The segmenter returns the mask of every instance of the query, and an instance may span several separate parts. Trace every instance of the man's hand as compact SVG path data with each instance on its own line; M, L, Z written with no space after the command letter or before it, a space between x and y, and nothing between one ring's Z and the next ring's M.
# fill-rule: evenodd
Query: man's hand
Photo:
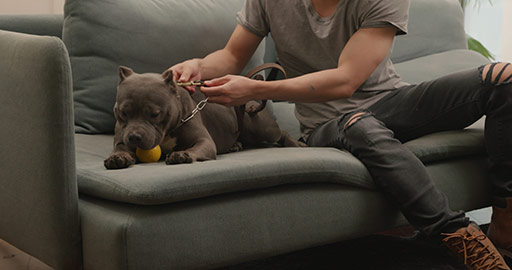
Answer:
M240 73L255 51L262 40L262 37L260 37L238 24L225 47L222 49L211 53L202 59L192 59L175 65L167 69L174 71L175 80L181 82L196 81L209 79L219 77L228 74L236 74ZM188 86L186 90L195 91L194 87Z
M244 104L251 100L255 100L257 93L257 83L260 81L253 80L243 76L231 75L227 75L222 77L210 80L204 82L205 86L201 87L199 90L209 97L209 102L218 103L227 106L235 106Z
M173 71L174 80L181 82L198 81L202 79L201 77L200 64L201 59L192 59L175 65L167 69L165 72ZM195 92L195 86L185 86L186 89L191 92Z

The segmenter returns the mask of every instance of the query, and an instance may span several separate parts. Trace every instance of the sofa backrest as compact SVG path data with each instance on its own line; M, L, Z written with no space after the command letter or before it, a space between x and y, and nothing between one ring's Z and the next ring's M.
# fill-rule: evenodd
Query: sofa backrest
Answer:
M114 121L112 110L115 99L115 88L118 80L117 65L128 65L140 72L160 72L174 63L193 57L200 57L224 45L236 22L234 14L243 6L244 0L224 0L220 2L201 0L170 0L163 2L157 0L135 1L67 0L64 24L63 39L69 49L72 64L75 90L75 116L77 131L89 133L109 133L113 131ZM467 48L464 26L463 13L458 0L411 0L408 35L396 37L391 60L398 63L423 56L451 50ZM0 16L0 28L13 31L60 36L61 15L17 17ZM264 62L275 61L272 39L267 39L265 46L261 46L258 54L266 47ZM253 65L258 64L261 54L253 58ZM217 21L205 28L205 21Z
M423 56L455 49L463 49L467 48L467 43L464 28L464 15L458 0L411 0L411 4L409 22L409 34L397 37L391 57L394 63L398 63ZM0 28L6 30L31 34L46 35L61 37L63 16L62 14L56 15L0 15ZM266 43L265 62L271 62L275 61L275 54L273 46L273 42L270 37Z
M206 0L107 0L67 0L64 9L63 40L69 52L73 73L75 116L75 124L77 133L113 133L115 121L113 114L113 109L116 97L116 87L119 80L118 69L119 65L131 67L138 73L150 72L161 73L174 64L193 58L202 57L224 46L236 25L236 14L244 4L244 0L224 0L220 1ZM263 46L248 65L252 67L262 64Z
M407 35L399 36L396 39L391 58L394 63L398 63L419 57L456 49L463 49L467 48L467 44L464 26L464 16L463 11L458 0L411 0L408 28L409 31Z

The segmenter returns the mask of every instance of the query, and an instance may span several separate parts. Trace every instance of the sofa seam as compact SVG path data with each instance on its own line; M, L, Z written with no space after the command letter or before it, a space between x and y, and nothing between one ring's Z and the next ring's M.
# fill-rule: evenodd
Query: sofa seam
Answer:
M132 211L131 211L127 219L126 218L126 222L123 227L123 232L124 252L124 263L125 265L124 269L128 270L130 269L129 265L128 242L128 231L131 226L132 217L135 210L136 209L140 208L138 206Z

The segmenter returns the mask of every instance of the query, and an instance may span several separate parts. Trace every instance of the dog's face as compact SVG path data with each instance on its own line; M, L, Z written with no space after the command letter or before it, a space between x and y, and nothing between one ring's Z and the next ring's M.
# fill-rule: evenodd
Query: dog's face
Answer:
M119 73L120 77L118 88L116 103L114 107L114 114L118 125L116 131L121 133L120 135L124 144L132 148L138 147L146 150L151 149L160 144L164 139L168 130L172 127L178 124L181 118L181 104L177 89L172 79L172 73L167 73L163 75L154 73L137 74L130 69L125 67L120 67Z

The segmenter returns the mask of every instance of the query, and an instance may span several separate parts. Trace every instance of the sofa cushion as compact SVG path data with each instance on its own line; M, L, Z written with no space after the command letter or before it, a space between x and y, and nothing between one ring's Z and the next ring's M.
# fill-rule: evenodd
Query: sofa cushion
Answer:
M77 173L80 192L112 200L140 204L160 204L243 190L247 190L285 184L307 182L338 180L346 184L371 188L371 179L362 163L346 152L331 148L273 148L255 149L232 153L219 155L216 160L189 164L173 165L166 166L164 162L140 164L121 170L106 170L103 166L103 160L108 156L112 146L112 135L94 135L76 134L77 160Z
M217 160L187 164L166 166L163 162L144 164L137 164L124 170L106 170L103 166L103 161L111 151L113 138L109 135L94 135L76 134L78 184L80 193L116 201L146 205L162 204L238 191L255 189L287 184L312 183L322 182L339 184L368 189L375 189L373 181L363 164L348 152L332 148L275 148L253 149L240 152L219 155ZM471 155L481 155L485 153L482 128L477 128L433 134L405 143L424 163L429 163Z
M244 0L225 0L221 1L201 0L169 0L165 1L153 0L67 0L64 9L63 39L69 51L73 74L75 114L75 128L78 133L112 133L115 123L112 111L115 101L119 65L129 66L139 73L148 72L160 73L172 65L194 57L203 57L209 53L224 46L236 24L236 12L242 7ZM257 52L248 66L254 66L262 63L264 44Z

